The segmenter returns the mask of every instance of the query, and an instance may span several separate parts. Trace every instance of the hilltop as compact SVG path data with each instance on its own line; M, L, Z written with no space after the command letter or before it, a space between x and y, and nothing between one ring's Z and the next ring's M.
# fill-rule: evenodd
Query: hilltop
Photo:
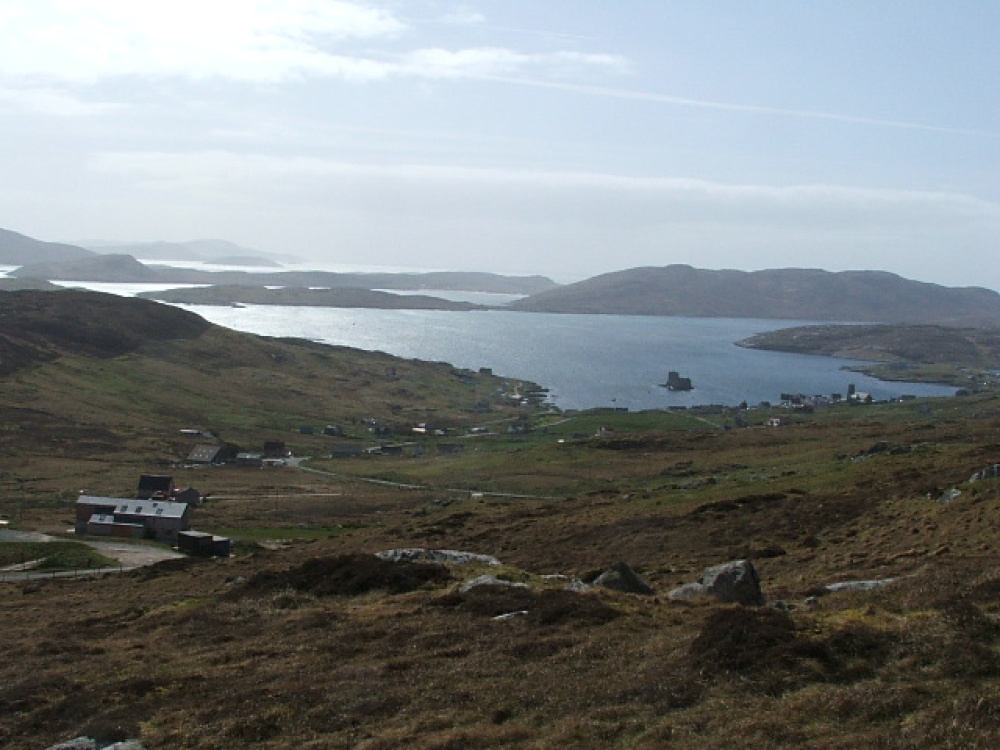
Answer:
M0 264L9 265L22 265L41 262L55 262L70 261L89 257L94 254L87 249L69 244L40 241L19 233L4 229L0 229Z
M1000 323L1000 294L982 288L952 288L908 280L891 273L867 271L834 272L802 269L784 269L749 272L730 270L700 270L682 264L663 267L632 269L603 275L539 293L511 304L511 309L538 312L788 319L830 321L936 323L979 325Z

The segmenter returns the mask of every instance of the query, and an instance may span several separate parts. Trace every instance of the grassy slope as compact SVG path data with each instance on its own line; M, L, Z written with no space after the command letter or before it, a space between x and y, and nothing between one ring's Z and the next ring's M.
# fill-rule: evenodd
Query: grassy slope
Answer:
M64 524L78 486L112 494L129 491L139 471L165 470L215 496L194 515L198 528L245 534L232 560L171 563L105 580L0 585L0 650L18 657L0 662L0 744L34 749L84 732L110 739L139 735L150 747L221 748L237 745L393 748L494 747L655 747L888 748L998 746L1000 573L995 566L1000 519L996 479L967 483L971 473L997 461L1000 448L1000 401L991 396L819 411L778 429L723 430L678 414L582 414L567 422L548 416L527 436L473 438L460 454L310 462L336 475L280 470L178 469L159 463L177 455L176 425L210 412L228 435L249 439L327 415L407 413L462 417L469 388L445 367L398 363L402 381L386 380L381 360L349 352L306 349L216 332L207 338L110 359L62 358L0 381L3 408L35 409L39 419L3 445L13 460L3 478L0 513L17 518L19 477L28 501L23 524L43 528ZM405 586L364 559L340 556L397 546L457 548L499 556L506 576L530 582L534 589L453 594L451 584L413 576ZM740 556L753 556L769 599L786 601L792 611L671 601L663 593L698 576L704 566ZM659 596L644 598L601 592L569 595L543 573L585 577L618 559L637 566ZM891 577L899 582L876 591L809 598L833 581ZM545 495L515 500L447 492L454 486ZM359 481L377 474L424 486L404 491ZM298 566L319 558L333 594ZM948 506L933 500L951 486L964 493ZM490 616L520 609L530 613L504 622ZM601 424L615 426L614 437L591 438ZM455 569L456 581L486 571Z

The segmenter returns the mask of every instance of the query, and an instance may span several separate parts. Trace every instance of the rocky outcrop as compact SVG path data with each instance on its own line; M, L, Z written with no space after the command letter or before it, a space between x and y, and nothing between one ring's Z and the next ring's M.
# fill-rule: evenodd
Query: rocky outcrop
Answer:
M442 564L456 564L460 565L475 564L497 566L501 564L497 558L488 555L448 549L435 550L422 548L397 548L376 553L377 558L394 562L426 562Z
M757 572L749 560L738 560L711 567L706 569L698 582L686 584L669 592L668 596L673 599L691 599L702 596L708 596L722 602L750 605L761 605L765 602Z
M653 595L653 590L638 575L632 568L622 561L618 561L607 571L594 580L593 585L602 587L621 592L645 595Z

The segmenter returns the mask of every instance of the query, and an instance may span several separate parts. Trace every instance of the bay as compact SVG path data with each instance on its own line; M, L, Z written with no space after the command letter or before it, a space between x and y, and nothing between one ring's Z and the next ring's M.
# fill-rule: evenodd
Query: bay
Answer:
M816 395L846 394L849 383L879 401L904 395L945 396L954 394L954 388L932 385L883 382L842 368L857 362L840 359L744 349L734 343L753 334L810 322L806 321L524 313L499 310L470 312L348 309L271 306L222 307L183 305L212 322L232 329L276 337L296 337L425 360L441 361L472 370L489 367L496 375L533 381L550 390L550 401L562 409L613 407L640 410L711 404L777 402L783 392ZM660 386L671 369L693 380L693 391L677 393Z

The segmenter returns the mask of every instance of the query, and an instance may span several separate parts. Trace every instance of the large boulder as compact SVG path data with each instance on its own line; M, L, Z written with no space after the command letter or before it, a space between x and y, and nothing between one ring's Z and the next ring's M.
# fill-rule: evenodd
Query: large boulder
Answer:
M632 568L622 561L617 561L610 569L603 573L594 580L593 585L602 587L626 593L635 593L649 596L655 592L644 582Z
M708 568L703 573L699 582L686 584L669 592L668 597L675 599L689 599L701 596L709 596L723 602L730 602L748 605L760 605L764 603L764 597L760 585L759 577L750 560L737 560Z

